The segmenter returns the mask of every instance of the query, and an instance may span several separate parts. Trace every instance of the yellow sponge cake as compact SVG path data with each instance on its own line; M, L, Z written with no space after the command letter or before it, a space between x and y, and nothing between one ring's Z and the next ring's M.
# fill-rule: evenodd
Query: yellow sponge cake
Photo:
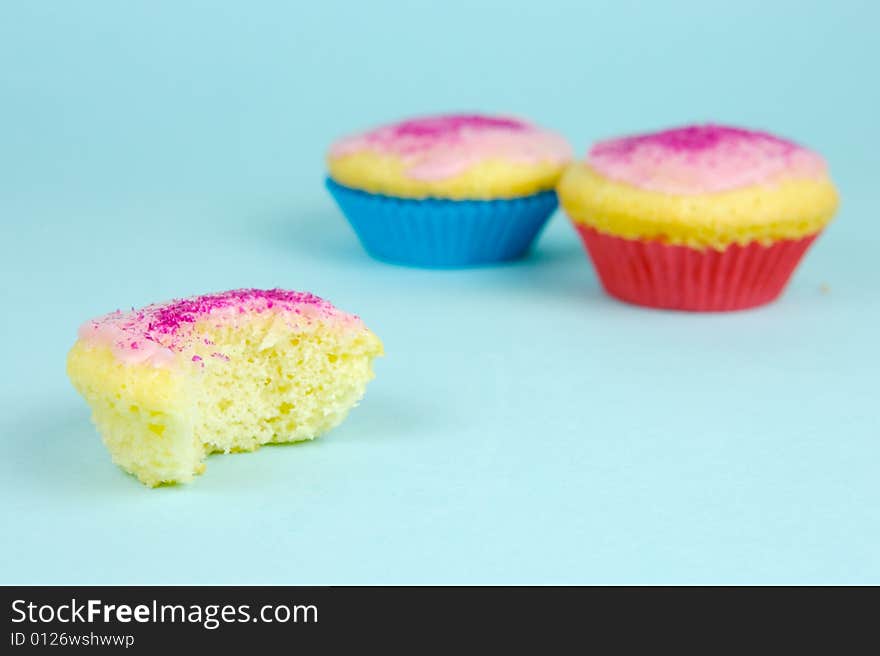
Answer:
M372 375L371 359L382 354L382 342L357 318L310 294L283 290L244 289L167 302L128 312L115 312L85 323L68 357L67 369L72 382L93 409L93 419L114 461L148 486L189 481L204 471L206 455L216 452L251 451L264 444L310 440L338 425L361 398Z

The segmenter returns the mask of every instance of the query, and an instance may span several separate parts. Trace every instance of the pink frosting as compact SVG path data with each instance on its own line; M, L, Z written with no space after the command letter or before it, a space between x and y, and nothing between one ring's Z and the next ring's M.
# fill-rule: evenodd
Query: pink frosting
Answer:
M79 328L79 339L91 344L109 346L119 360L131 364L148 363L159 367L168 366L184 353L185 359L201 366L205 363L200 355L188 355L198 341L209 350L212 344L197 333L196 323L206 321L215 321L217 326L234 323L243 317L270 312L292 325L319 320L327 320L360 323L358 318L339 310L323 299L308 293L283 290L240 289L225 292L174 300L127 312L117 311L87 322ZM218 351L210 353L207 357L228 361L227 355Z
M787 179L821 179L827 175L826 164L819 155L787 140L762 132L708 124L683 127L650 134L627 137L600 142L593 146L586 157L589 166L605 177L647 190L682 195L720 192L755 185L772 185Z
M525 164L532 164L546 161L563 164L571 160L572 152L567 142L559 135L517 119L466 114L456 114L417 118L377 128L365 133L344 138L331 145L330 157L334 158L367 151L399 157L405 163L407 175L418 180L440 180L455 176L483 160L502 159Z

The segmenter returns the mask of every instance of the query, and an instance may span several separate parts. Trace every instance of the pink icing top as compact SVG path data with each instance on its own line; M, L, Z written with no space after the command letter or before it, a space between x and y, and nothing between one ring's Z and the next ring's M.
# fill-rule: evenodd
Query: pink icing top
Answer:
M564 164L571 160L572 152L567 142L559 135L517 119L469 114L455 114L417 118L377 128L365 133L344 138L331 145L330 157L334 158L367 151L399 157L405 162L407 175L414 179L430 181L452 177L485 160L504 159L520 163L531 164L547 161Z
M358 318L343 312L321 298L308 293L282 290L239 289L225 292L174 300L127 312L117 311L87 322L79 328L79 338L88 343L110 347L118 359L129 364L148 363L158 366L167 366L180 354L192 350L200 338L209 352L212 344L197 334L195 323L207 320L215 321L218 326L234 322L239 316L271 312L291 325L319 319L361 323ZM203 365L201 355L192 355L189 361ZM228 359L224 353L214 352L206 357Z
M825 162L819 155L794 143L766 133L709 124L683 127L650 134L627 137L600 142L593 146L586 157L589 166L605 177L647 190L680 195L720 192L755 185L771 185L786 179L821 179L827 175Z

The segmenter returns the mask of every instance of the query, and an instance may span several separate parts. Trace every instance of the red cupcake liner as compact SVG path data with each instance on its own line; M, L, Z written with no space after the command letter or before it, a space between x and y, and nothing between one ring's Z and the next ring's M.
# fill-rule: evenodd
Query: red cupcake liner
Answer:
M699 312L740 310L769 303L779 296L805 253L820 233L793 240L779 240L768 246L753 242L746 245L731 244L722 251L709 248L701 250L685 246L668 245L656 240L630 240L602 233L588 226L575 224L591 258L604 289L611 295L628 303L657 308Z

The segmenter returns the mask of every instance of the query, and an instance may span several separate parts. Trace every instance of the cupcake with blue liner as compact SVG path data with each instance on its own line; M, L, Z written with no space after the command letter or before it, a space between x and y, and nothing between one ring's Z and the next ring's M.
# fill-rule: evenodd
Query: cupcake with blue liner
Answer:
M419 117L340 139L329 149L327 186L367 252L377 259L414 266L433 267L479 266L523 257L557 207L556 185L573 153L563 137L519 119L471 114Z

